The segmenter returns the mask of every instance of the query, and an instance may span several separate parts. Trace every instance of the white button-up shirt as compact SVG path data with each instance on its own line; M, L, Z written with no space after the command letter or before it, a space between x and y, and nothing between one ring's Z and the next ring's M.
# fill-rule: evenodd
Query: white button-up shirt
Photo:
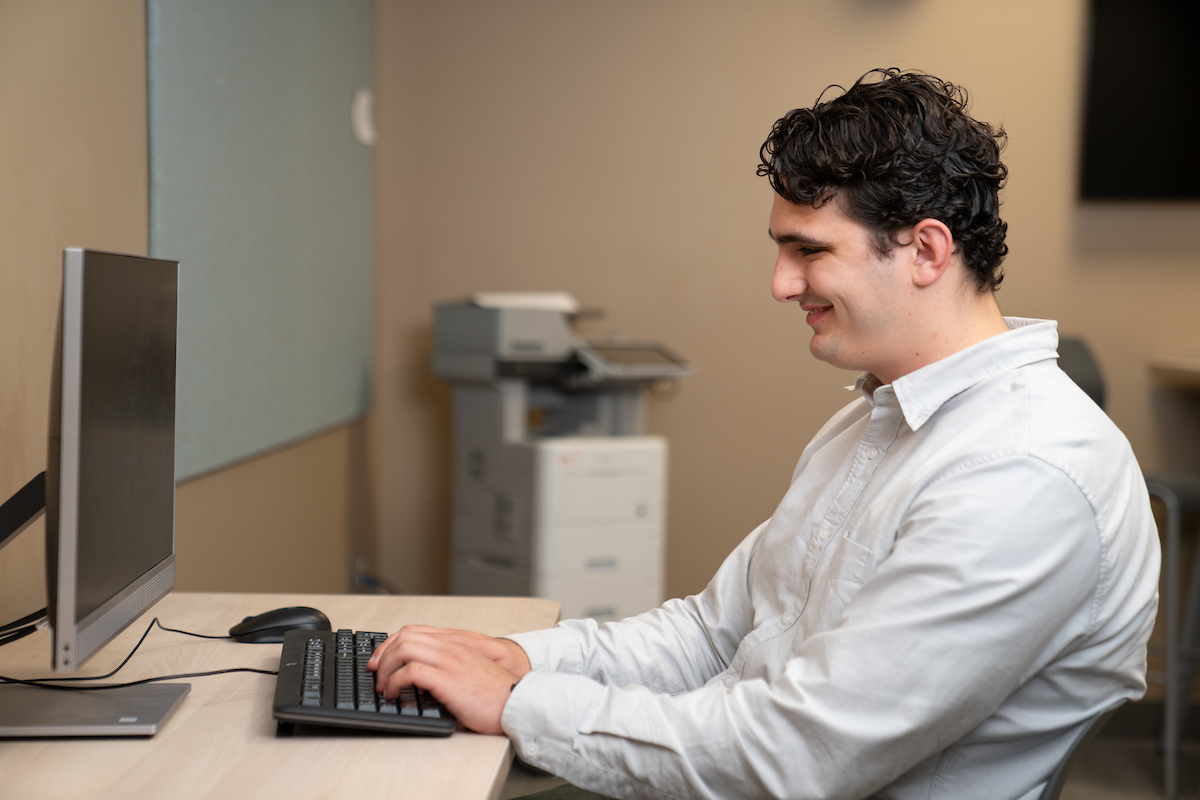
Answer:
M1056 365L1056 323L1010 318L1010 330L883 386L868 375L858 383L863 395L832 418L804 450L787 493L773 516L735 548L704 592L628 620L598 626L591 620L564 621L551 630L512 637L527 651L534 670L515 686L501 723L527 761L595 792L614 797L693 798L1036 798L1082 724L1117 699L1143 695L1147 641L1156 611L1160 550L1143 478L1125 437Z

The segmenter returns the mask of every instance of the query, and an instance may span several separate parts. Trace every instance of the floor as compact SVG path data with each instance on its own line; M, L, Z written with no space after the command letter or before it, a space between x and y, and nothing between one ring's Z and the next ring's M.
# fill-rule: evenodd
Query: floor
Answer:
M1149 739L1102 738L1096 739L1081 756L1059 800L1162 800L1162 760L1156 755L1153 741ZM553 776L539 775L525 768L519 762L514 764L500 796L501 800L508 800L552 788L564 781ZM1180 759L1179 800L1200 798L1200 743L1185 745Z
M516 761L512 766L505 784L498 800L510 800L550 789L566 782L561 779L551 775L532 770L524 766L520 761Z
M1156 753L1154 741L1150 739L1130 739L1097 737L1080 757L1061 795L1061 800L1161 800L1163 793L1162 761ZM1200 798L1200 743L1187 743L1182 749L1180 756L1177 798Z

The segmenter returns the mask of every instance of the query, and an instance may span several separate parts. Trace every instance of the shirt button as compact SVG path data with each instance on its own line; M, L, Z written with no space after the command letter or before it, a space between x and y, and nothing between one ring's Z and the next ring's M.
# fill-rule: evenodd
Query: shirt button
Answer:
M733 686L736 681L736 677L731 674L725 676L724 680L725 686L729 687Z
M881 451L875 447L869 447L866 452L866 456L869 460L873 460L879 457Z
M822 526L819 531L818 536L821 541L826 541L830 537L831 533L831 529L827 526Z
M795 621L795 617L790 613L784 615L781 619L781 623L786 627L791 625Z
M526 746L525 751L526 755L532 757L537 756L539 749L537 743L531 743Z

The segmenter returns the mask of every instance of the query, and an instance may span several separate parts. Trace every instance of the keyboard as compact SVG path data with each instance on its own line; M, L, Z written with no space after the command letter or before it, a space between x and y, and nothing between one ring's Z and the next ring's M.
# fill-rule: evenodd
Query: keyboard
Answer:
M448 736L456 729L456 719L428 693L414 687L405 687L396 700L387 700L375 692L374 673L366 668L374 649L388 637L386 633L343 630L335 631L292 630L285 633L273 705L273 716L282 723L301 723L423 735Z

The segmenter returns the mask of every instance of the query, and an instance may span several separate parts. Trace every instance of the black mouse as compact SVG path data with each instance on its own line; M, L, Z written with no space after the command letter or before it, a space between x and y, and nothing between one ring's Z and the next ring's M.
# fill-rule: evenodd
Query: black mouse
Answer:
M295 629L330 631L331 625L328 618L319 610L308 607L287 607L264 612L255 616L247 617L229 630L229 635L237 641L247 643L277 643L282 642L287 631Z

